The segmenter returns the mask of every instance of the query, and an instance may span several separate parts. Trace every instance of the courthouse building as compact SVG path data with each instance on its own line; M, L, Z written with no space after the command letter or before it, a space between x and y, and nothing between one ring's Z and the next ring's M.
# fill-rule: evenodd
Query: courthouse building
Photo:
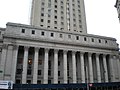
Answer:
M120 65L119 48L115 38L108 37L89 34L87 33L86 22L84 3L84 0L33 0L32 4L31 15L31 25L20 24L16 23L10 23L10 22L6 24L6 28L0 28L0 80L11 80L16 84L20 83L25 84L29 83L30 84L57 84L80 83L85 83L87 82L92 83L115 82L120 82Z

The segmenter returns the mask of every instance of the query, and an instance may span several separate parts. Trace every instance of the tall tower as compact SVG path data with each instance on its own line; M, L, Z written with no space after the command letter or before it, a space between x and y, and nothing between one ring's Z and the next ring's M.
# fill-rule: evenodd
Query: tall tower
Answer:
M63 31L77 32L82 33L87 33L86 20L85 13L84 0L33 0L32 3L31 20L31 25L33 25L43 27L45 28L58 30Z
M119 21L120 21L120 0L116 0L116 2L115 6L117 9Z

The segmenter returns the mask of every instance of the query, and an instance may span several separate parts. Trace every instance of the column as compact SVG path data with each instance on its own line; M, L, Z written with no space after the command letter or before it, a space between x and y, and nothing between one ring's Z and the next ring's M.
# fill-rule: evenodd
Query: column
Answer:
M24 53L23 66L22 79L22 84L26 84L27 73L27 69L28 59L28 53L29 47L25 46L24 47Z
M37 84L38 72L38 59L39 53L39 49L40 48L36 47L35 48L34 61L33 76L33 84Z
M11 77L12 67L13 53L13 46L14 45L10 44L8 46L6 58L5 64L5 68L4 79L7 80L11 80Z
M49 50L50 49L46 48L45 49L44 62L44 73L43 80L43 84L48 84L48 56Z
M58 84L58 50L56 48L54 51L54 79L53 83L56 84Z
M98 83L101 83L101 77L100 68L99 55L100 54L96 54L96 63L97 73L97 77Z
M4 72L5 68L5 64L7 52L7 44L4 44L2 47L2 52L0 65L0 72L1 70L0 76L0 80L3 80L4 78L4 74L5 70Z
M104 70L103 72L104 76L105 82L108 82L108 73L106 60L106 55L103 54L103 64L104 68L103 66Z
M84 53L82 52L80 52L80 56L81 64L81 74L82 78L81 76L82 82L83 83L85 83L85 71L84 58Z
M93 83L93 72L92 59L92 53L88 53L88 59L89 67L89 71L90 83Z
M110 55L110 61L109 59L110 63L109 61L110 67L110 74L111 82L114 82L115 81L115 77L113 64L113 55Z
M14 83L15 81L16 69L17 62L18 50L19 46L15 45L14 44L13 51L13 55L12 68L11 78Z
M118 70L119 80L120 82L120 57L118 55L117 60L117 64Z
M67 51L65 51L67 50L63 51L63 82L64 84L67 83L68 78L67 77Z
M76 52L74 51L72 51L72 71L73 71L72 75L73 83L76 83L77 82L76 77L76 60L75 56Z

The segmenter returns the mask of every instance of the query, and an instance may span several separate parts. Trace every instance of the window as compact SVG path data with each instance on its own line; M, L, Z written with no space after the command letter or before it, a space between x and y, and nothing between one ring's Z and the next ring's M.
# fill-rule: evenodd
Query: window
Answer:
M42 65L42 60L39 59L38 62L39 65Z
M54 37L54 33L51 33L51 37Z
M57 19L57 16L55 16L55 19Z
M99 43L101 43L101 40L99 38Z
M41 75L41 70L38 70L38 75Z
M60 76L60 71L58 71L58 76Z
M17 72L15 73L20 74L22 73L22 69L17 69Z
M29 59L28 62L29 65L33 64L32 63L32 59Z
M57 24L57 21L54 21L55 24Z
M68 38L71 38L71 35L68 35Z
M23 30L20 32L25 33L25 29L21 29Z
M52 71L48 70L48 75L51 76L51 72Z
M16 80L16 84L20 84L21 81L18 79Z
M54 10L55 13L57 13L57 10Z
M94 39L92 37L92 42L94 42Z
M31 80L27 80L27 84L31 84Z
M50 26L47 26L47 28L50 28Z
M59 34L59 37L62 38L63 37L62 34Z
M51 84L51 80L48 80L48 84Z
M43 12L42 14L41 12L41 16L44 16Z
M55 8L57 8L57 5L55 5Z
M42 22L45 20L41 19L41 23Z
M60 61L58 61L58 66L60 66Z
M35 34L35 30L32 30L32 34Z
M87 39L88 38L84 37L84 41L87 41Z
M28 69L27 71L27 75L31 75L31 69Z
M48 20L48 23L50 23L50 20Z
M37 84L41 84L41 80L37 80Z
M42 33L40 34L44 36L44 32L40 32Z
M56 29L57 29L57 27L53 27Z
M106 43L108 43L106 39L105 42Z
M76 40L79 40L79 36L76 36Z

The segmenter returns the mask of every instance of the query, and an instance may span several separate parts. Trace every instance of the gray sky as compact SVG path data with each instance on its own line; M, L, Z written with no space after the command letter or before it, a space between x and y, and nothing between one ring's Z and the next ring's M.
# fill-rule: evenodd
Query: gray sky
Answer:
M112 37L116 38L118 43L120 44L120 23L119 23L117 11L115 7L114 7L116 0L85 0L86 17L87 23L87 30L89 34L101 35L102 36ZM30 8L31 0L0 0L0 27L6 28L5 27L6 23L9 22L20 23L25 24L29 24L30 12Z

